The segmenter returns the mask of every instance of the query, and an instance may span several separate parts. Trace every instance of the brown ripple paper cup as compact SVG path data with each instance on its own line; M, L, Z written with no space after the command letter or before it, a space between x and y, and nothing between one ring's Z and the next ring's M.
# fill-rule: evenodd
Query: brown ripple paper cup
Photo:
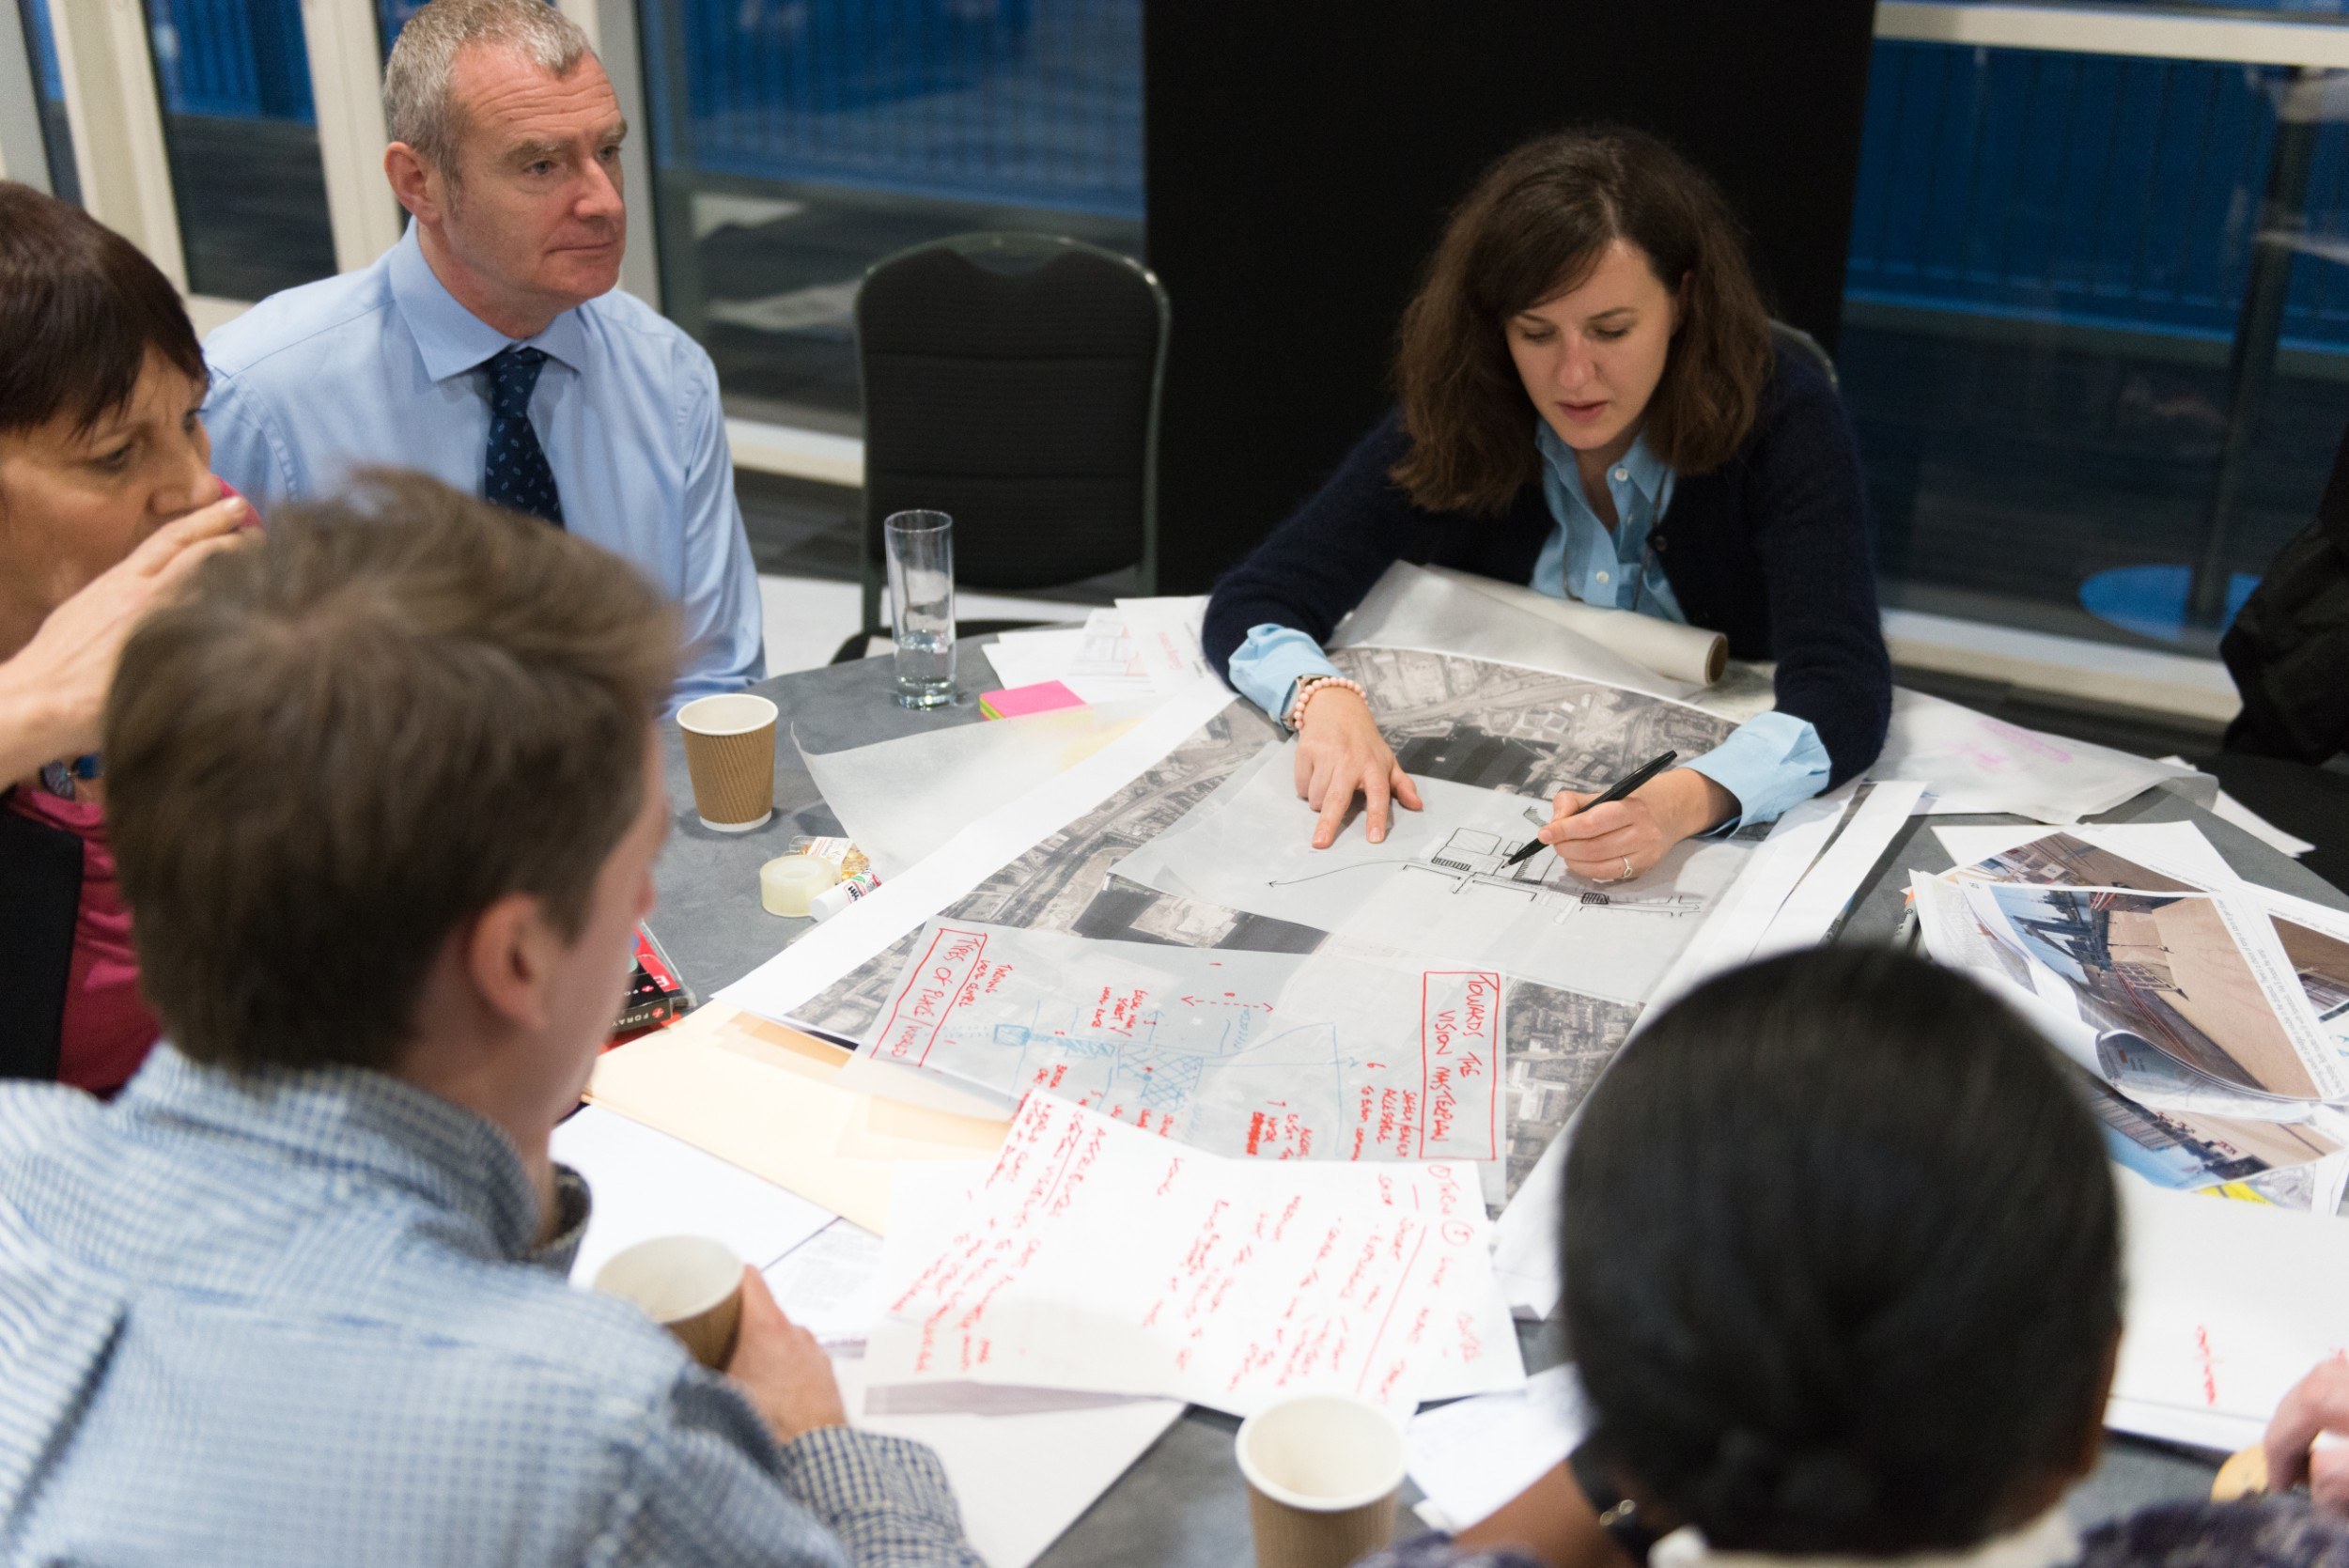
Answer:
M775 731L779 711L772 702L747 692L700 698L684 706L677 714L698 817L705 827L723 832L745 832L766 824L772 815Z
M716 1371L731 1358L739 1327L743 1264L724 1244L703 1236L677 1235L655 1238L625 1249L606 1262L596 1275L595 1289L633 1302L684 1343L698 1362Z
M1259 1411L1242 1422L1236 1443L1237 1460L1249 1491L1257 1568L1340 1568L1392 1541L1407 1456L1401 1429L1384 1412L1360 1400L1335 1394L1298 1396Z

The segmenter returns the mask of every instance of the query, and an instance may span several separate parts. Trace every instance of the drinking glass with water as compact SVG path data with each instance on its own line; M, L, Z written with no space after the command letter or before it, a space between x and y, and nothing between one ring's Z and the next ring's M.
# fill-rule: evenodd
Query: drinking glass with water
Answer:
M886 568L893 613L897 703L904 707L926 708L949 705L954 699L955 617L952 519L941 511L915 510L893 513L884 520Z

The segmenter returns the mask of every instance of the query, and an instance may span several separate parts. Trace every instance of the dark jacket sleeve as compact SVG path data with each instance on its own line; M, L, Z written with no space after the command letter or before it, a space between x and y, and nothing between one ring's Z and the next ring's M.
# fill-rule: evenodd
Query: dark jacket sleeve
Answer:
M1430 520L1387 474L1409 448L1397 411L1390 414L1361 441L1316 494L1215 585L1203 625L1204 650L1219 674L1228 675L1229 660L1254 625L1273 623L1299 629L1324 644L1340 620L1354 609L1391 565L1410 552L1425 534Z
M1753 536L1769 610L1777 708L1812 723L1830 758L1829 788L1842 784L1875 762L1886 737L1891 704L1891 679L1877 600L1860 466L1854 438L1836 390L1816 367L1782 354L1747 461L1747 491Z

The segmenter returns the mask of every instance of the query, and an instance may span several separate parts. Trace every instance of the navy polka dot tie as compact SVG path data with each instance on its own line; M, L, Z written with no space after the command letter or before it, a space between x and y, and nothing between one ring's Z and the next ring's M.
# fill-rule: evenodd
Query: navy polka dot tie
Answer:
M540 349L517 346L508 348L484 364L490 417L482 496L489 502L540 518L558 527L563 526L563 514L554 478L528 413L532 393L548 356Z

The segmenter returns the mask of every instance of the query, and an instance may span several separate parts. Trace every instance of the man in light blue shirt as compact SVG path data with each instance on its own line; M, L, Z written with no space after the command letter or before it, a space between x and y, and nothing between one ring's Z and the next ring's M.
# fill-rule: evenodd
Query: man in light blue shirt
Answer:
M1687 622L1665 574L1646 544L1654 525L1669 506L1676 477L1639 436L1605 476L1618 521L1611 531L1591 507L1573 451L1545 424L1536 424L1544 495L1556 524L1535 561L1530 586L1551 597ZM1736 800L1737 811L1718 831L1726 831L1744 822L1768 821L1824 788L1829 775L1829 759L1813 725L1791 715L1771 711L1746 721L1719 748L1681 765L1712 779ZM1228 664L1232 687L1278 720L1289 713L1299 682L1339 674L1317 644L1300 630L1269 623L1253 627Z
M282 509L257 546L213 563L198 594L151 617L126 648L108 708L108 825L140 939L141 984L167 1035L113 1103L56 1084L0 1083L0 1562L362 1567L978 1568L937 1455L921 1444L850 1428L825 1354L745 1270L739 1332L723 1374L707 1370L633 1304L567 1282L593 1201L582 1178L551 1159L551 1130L577 1101L622 1000L628 957L670 815L653 716L677 670L675 610L611 554L411 474L340 503Z
M761 602L734 487L716 375L708 354L657 311L615 287L627 236L618 152L626 128L609 80L576 26L543 0L435 0L403 30L386 70L387 176L412 221L401 242L367 269L279 293L213 333L206 347L214 382L205 411L217 473L260 505L332 494L364 465L409 467L566 528L625 556L683 607L689 653L676 700L738 689L764 675Z

